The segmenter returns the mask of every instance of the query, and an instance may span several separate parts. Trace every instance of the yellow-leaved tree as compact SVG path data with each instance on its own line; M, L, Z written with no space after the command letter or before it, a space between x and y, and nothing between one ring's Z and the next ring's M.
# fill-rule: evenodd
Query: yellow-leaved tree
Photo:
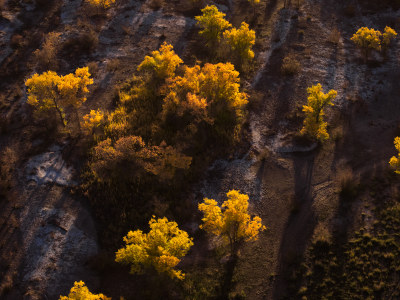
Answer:
M393 29L390 27L386 26L384 31L382 35L382 46L386 48L387 47L388 47L393 39L397 36L397 32Z
M239 29L234 28L225 31L223 35L240 66L244 63L248 62L254 58L254 53L252 50L252 48L255 43L255 31L249 29L249 25L243 21Z
M104 8L104 9L108 8L113 4L114 4L116 0L86 0L89 4L95 7Z
M389 164L390 164L393 169L394 167L395 173L400 174L400 137L396 137L394 140L394 144L396 149L399 153L397 157L395 156L394 156L390 159Z
M207 6L200 11L203 13L201 16L196 16L197 24L203 29L198 33L206 39L207 45L209 47L212 49L215 47L220 40L223 31L233 26L225 19L226 14L219 11L215 5L210 5L212 6Z
M65 109L72 108L77 114L77 109L86 101L86 97L89 92L88 85L93 84L93 79L90 78L90 74L87 67L76 69L75 73L68 74L64 76L60 76L56 73L52 71L45 72L41 74L35 74L25 82L27 88L28 98L27 102L35 108L39 112L46 112L54 110L57 112L63 125L66 126L67 122L67 118L65 114Z
M364 56L365 60L367 60L371 50L376 50L380 51L381 49L381 39L382 33L378 30L371 29L367 27L362 27L358 29L358 31L352 36L351 40L364 52Z
M231 256L235 257L241 243L245 241L253 241L257 240L259 233L267 228L262 223L261 218L257 216L251 217L248 211L249 199L248 195L242 194L237 190L231 190L226 194L228 199L219 207L216 200L205 198L203 203L198 204L199 210L203 212L204 216L202 219L203 223L200 227L208 232L221 237L230 245Z
M303 106L303 111L306 115L301 133L309 135L310 137L318 139L320 141L324 141L328 139L329 135L327 131L327 122L325 122L323 118L324 114L324 108L329 105L333 106L334 104L331 102L337 97L337 91L331 90L326 94L323 93L322 87L319 83L307 89L308 97L308 104Z
M100 294L94 294L90 292L83 281L78 281L80 282L75 282L73 287L72 287L68 296L60 296L59 300L111 300L111 298L104 296L106 295Z
M178 66L183 63L183 62L178 55L176 55L173 49L173 46L164 42L158 51L153 51L151 56L146 56L142 63L138 66L138 71L142 71L149 72L154 78L158 79L163 80L169 77L173 77L175 75L175 71Z
M193 244L193 239L189 237L188 233L178 228L178 224L165 218L166 217L157 219L153 216L149 222L150 230L147 234L142 232L141 230L131 231L124 237L125 247L116 252L116 262L126 264L131 266L131 273L142 273L145 269L150 267L161 273L165 273L172 278L184 279L185 274L180 270L175 269L181 258L185 256Z
M241 125L245 115L245 107L248 102L246 93L240 91L240 82L239 73L231 63L219 63L217 64L206 64L202 67L197 65L193 67L186 67L184 76L178 76L171 80L168 89L169 92L165 98L162 113L164 118L169 115L175 116L190 114L191 118L186 118L185 126L192 126L203 121L208 124L213 124L212 128L215 132L219 139L230 142L236 140L240 131ZM182 122L173 121L172 124L182 124ZM169 120L175 120L171 116Z
M89 114L84 115L83 118L84 122L83 127L86 131L86 132L90 134L94 133L95 129L99 128L104 121L105 117L104 113L100 110L91 110Z
M378 30L371 29L366 27L362 27L355 33L351 39L357 46L361 48L364 53L364 60L367 60L371 51L374 50L381 51L382 47L385 49L388 47L392 39L394 39L397 35L396 31L390 27L386 26L383 33Z

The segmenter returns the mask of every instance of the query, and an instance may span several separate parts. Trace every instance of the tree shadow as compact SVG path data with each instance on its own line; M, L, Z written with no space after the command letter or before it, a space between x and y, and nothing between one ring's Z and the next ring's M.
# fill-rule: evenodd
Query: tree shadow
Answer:
M281 240L278 273L277 279L274 286L274 299L281 299L293 294L292 291L296 291L298 287L297 277L299 276L300 264L303 258L308 242L312 235L317 222L314 211L312 206L313 202L312 191L312 177L314 165L315 153L296 154L293 158L294 166L294 195L292 211L287 223Z
M233 279L234 271L236 267L238 259L238 258L239 257L235 256L229 260L224 267L224 269L225 273L223 277L223 281L221 287L221 293L219 299L224 300L225 300L229 299L229 295L230 293L233 289L235 284L234 285Z

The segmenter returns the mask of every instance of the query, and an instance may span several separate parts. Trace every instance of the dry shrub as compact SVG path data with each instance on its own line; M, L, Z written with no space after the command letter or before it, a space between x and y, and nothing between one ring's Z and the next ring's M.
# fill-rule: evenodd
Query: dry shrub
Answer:
M60 41L60 37L61 33L50 32L46 37L41 50L37 49L34 53L36 59L37 65L41 70L57 70L58 66L57 60L57 56L59 49Z
M162 7L164 3L164 0L150 0L150 3L149 4L150 8L154 9L158 9Z
M87 65L89 69L89 73L93 76L91 77L96 77L97 73L98 73L99 67L97 62L92 61L91 63L90 61Z
M74 30L71 37L66 40L63 45L63 51L69 55L75 57L84 54L89 54L95 50L98 44L98 34L89 23L83 23L79 26L78 30Z
M10 147L6 147L0 154L0 195L4 195L8 192L7 191L11 189L12 183L12 174L14 170L16 161L17 161L17 156L14 150L13 151Z
M23 47L24 43L24 39L22 35L18 34L16 34L11 37L10 44L11 48L16 49Z
M333 44L336 45L339 43L341 36L340 32L336 27L330 34L328 38L328 41Z
M351 169L342 169L342 170L339 174L340 192L340 196L345 200L352 200L357 196L359 187L359 182L358 178L354 175Z
M296 74L300 71L301 67L300 63L298 61L293 54L288 54L283 60L282 66L281 67L281 71L283 75L292 75Z
M115 58L108 61L107 66L106 68L107 72L114 72L119 68L120 64L120 60L116 58Z

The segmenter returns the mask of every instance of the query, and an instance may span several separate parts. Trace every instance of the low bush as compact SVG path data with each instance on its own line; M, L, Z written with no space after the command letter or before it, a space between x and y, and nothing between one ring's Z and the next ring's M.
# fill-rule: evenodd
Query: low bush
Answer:
M301 68L301 66L299 62L295 57L293 54L290 54L285 57L284 56L283 62L281 68L281 73L284 75L294 75L300 72Z

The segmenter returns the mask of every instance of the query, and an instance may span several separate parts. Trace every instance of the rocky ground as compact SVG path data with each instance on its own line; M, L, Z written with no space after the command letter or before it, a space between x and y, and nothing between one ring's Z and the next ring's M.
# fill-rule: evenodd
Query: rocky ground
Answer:
M229 189L238 189L250 195L252 212L259 214L268 228L258 241L243 247L234 276L236 284L231 290L245 294L247 299L270 299L293 298L287 287L294 269L302 259L310 243L317 238L331 238L331 231L350 230L357 225L354 216L370 212L359 202L350 205L346 214L340 214L341 202L338 193L342 176L348 174L367 181L388 171L388 161L394 153L393 140L398 132L400 101L396 87L399 76L400 38L385 55L374 54L366 65L349 38L360 26L369 26L382 30L387 24L399 31L400 12L389 9L372 14L358 6L351 17L344 13L348 1L313 0L294 1L283 9L284 0L263 1L256 13L255 27L258 37L255 69L242 84L254 88L261 100L251 104L248 126L250 148L246 153L215 161L193 190L193 199L200 200L204 197L222 200ZM35 70L21 63L22 57L32 64L32 53L41 44L34 39L40 32L59 31L65 41L79 29L75 22L83 13L80 1L56 1L47 11L47 18L31 4L25 4L17 11L10 9L0 11L0 61L2 72L2 93L0 151L8 148L17 155L12 187L8 195L8 201L0 201L0 287L9 299L56 299L59 294L66 294L75 280L83 280L95 290L112 279L103 280L90 268L88 262L99 250L94 222L85 201L74 193L82 166L69 140L47 143L45 133L35 130L31 123L22 81ZM82 111L109 106L114 92L110 87L129 78L145 55L158 48L163 41L171 43L179 55L189 62L191 58L190 52L196 32L193 16L187 12L175 12L172 5L154 9L151 1L125 1L121 2L96 21L92 28L98 35L98 45L91 54L62 59L60 65L73 69L92 61L98 65L92 94ZM330 125L331 140L321 147L314 144L301 145L293 138L302 126L301 106L306 103L306 87L319 82L325 88L339 91L334 106L327 114ZM240 0L218 5L238 24L253 13ZM294 76L282 76L280 70L283 57L291 52L301 64L301 71ZM27 39L16 48L11 42L16 33ZM335 28L341 35L335 44L330 37Z

